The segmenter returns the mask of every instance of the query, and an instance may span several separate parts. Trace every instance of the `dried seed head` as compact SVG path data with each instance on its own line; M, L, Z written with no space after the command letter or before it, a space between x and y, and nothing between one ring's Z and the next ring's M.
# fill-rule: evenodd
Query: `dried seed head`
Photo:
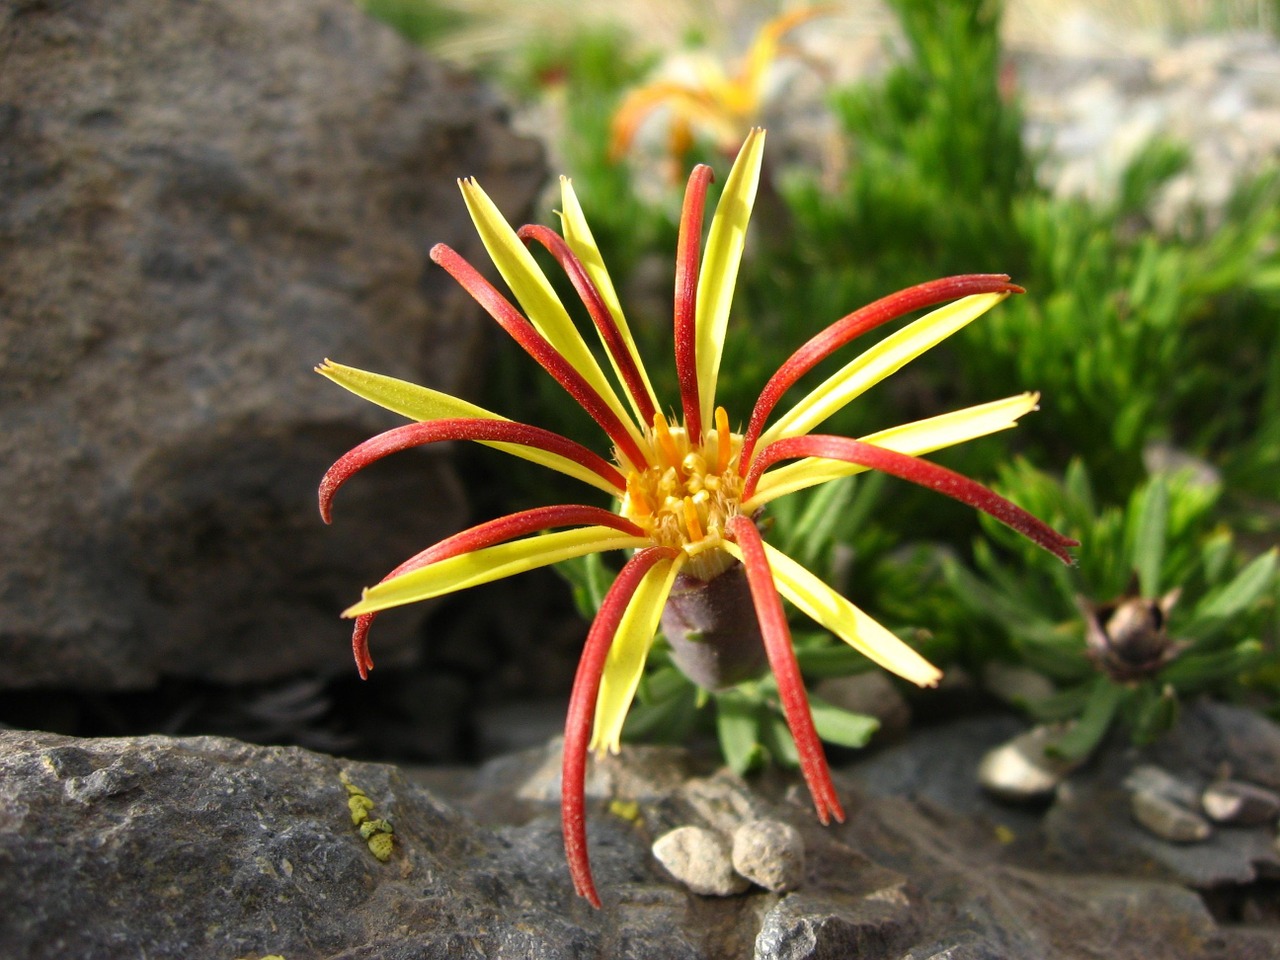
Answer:
M1175 589L1157 599L1140 597L1133 587L1131 592L1106 604L1096 605L1083 598L1078 599L1085 618L1087 649L1097 665L1118 682L1128 682L1142 679L1152 675L1178 655L1186 644L1170 639L1167 629L1168 615L1178 599L1181 590Z

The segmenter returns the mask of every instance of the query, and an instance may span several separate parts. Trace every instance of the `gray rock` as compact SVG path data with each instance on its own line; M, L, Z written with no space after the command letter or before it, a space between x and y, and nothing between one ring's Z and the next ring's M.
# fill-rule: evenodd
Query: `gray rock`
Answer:
M1223 780L1212 784L1205 790L1201 798L1201 805L1207 815L1215 822L1253 826L1274 821L1280 812L1280 797L1274 792L1249 783L1235 780Z
M729 845L721 834L705 827L686 825L664 834L655 841L652 847L654 856L670 874L695 893L707 896L731 896L745 891L749 885L748 880L735 873L735 863L731 855Z
M341 493L332 531L318 522L314 492L325 467L352 444L401 421L323 380L310 369L325 356L455 392L477 368L479 314L471 300L425 258L436 240L476 253L480 248L451 177L474 173L512 217L529 204L542 178L539 148L511 134L495 101L474 82L451 74L345 0L216 0L192 5L130 0L104 5L76 0L55 4L20 2L0 6L5 81L0 87L0 423L0 495L7 508L0 534L0 687L64 686L115 690L150 685L162 674L235 682L313 670L350 669L340 610L396 563L461 523L465 498L440 455L397 457ZM404 628L376 637L375 656L385 663ZM385 506L408 501L419 506L410 513Z
M1198 807L1199 793L1195 785L1174 776L1159 766L1152 764L1139 764L1124 778L1123 785L1132 793L1142 792L1163 797L1187 809L1194 809Z
M1238 778L1256 784L1276 775L1267 765L1276 759L1280 726L1257 713L1206 701L1188 704L1173 731L1138 752L1113 745L1097 754L1089 767L1064 784L1044 820L1044 829L1054 854L1075 869L1103 869L1119 873L1167 877L1198 890L1222 889L1280 875L1280 852L1273 846L1273 833L1268 825L1215 830L1210 838L1198 843L1175 843L1155 835L1134 821L1124 782L1142 766L1157 766L1180 784L1204 785L1223 769L1236 770Z
M1223 215L1233 184L1271 161L1280 147L1280 113L1275 92L1280 71L1280 44L1272 34L1238 32L1186 37L1173 41L1074 12L1075 21L1088 24L1087 46L1070 43L1070 30L1055 29L1046 49L1039 43L1010 51L1025 96L1026 140L1031 148L1045 157L1040 172L1045 185L1059 194L1106 198L1115 196L1122 171L1144 145L1156 134L1187 145L1193 155L1191 168L1170 181L1151 214L1159 230L1173 230L1191 207L1206 208L1212 217Z
M733 834L732 851L732 867L741 875L757 885L773 892L785 892L795 890L803 883L805 872L805 855L804 842L800 833L788 823L774 819L758 819L744 824Z
M1176 736L1161 738L1145 751L1151 759L1170 770L1183 770L1200 776L1206 782L1220 777L1223 770L1229 770L1232 778L1280 791L1280 726L1255 711L1240 707L1206 700L1195 704L1181 714Z
M627 745L623 756L589 754L585 790L587 797L603 799L652 800L676 791L690 776L688 754L679 748L659 746ZM563 737L556 737L545 746L497 759L483 767L481 776L484 783L505 790L511 789L521 800L560 803Z
M1173 960L1234 960L1280 950L1280 930L1257 925L1246 939L1215 923L1198 895L1175 884L1104 874L1097 861L1079 873L1012 865L988 822L903 796L869 796L841 782L849 821L824 827L785 797L795 776L769 775L747 785L729 778L703 777L724 792L742 790L740 805L793 824L806 846L806 888L784 896L757 890L726 898L702 898L663 875L649 848L666 820L694 815L683 788L650 784L631 815L617 815L601 797L588 802L588 837L604 909L596 912L571 892L555 804L517 800L518 777L463 773L447 790L456 808L391 768L339 760L296 749L251 747L226 739L150 737L92 741L12 731L0 733L0 935L6 958L199 957L321 956L411 958L616 958L859 957L863 960L940 957L1149 960L1152 943ZM354 824L343 772L372 805L365 815L394 824L388 862L379 862ZM643 761L622 778L638 785L645 778ZM481 827L459 808L483 813L491 827ZM533 767L545 765L559 748L551 744ZM633 754L625 749L612 763L625 767ZM1242 827L1220 835L1267 833Z
M1131 794L1131 811L1136 821L1157 836L1175 843L1194 843L1209 839L1213 832L1209 823L1202 817L1165 796L1143 789Z
M360 947L380 956L562 956L570 945L589 946L594 936L562 918L569 900L564 878L531 874L518 849L500 842L387 767L346 762L296 749L258 748L219 738L78 740L48 734L4 732L0 734L0 889L7 906L0 916L0 938L8 957L91 958L144 955L152 958L335 955ZM388 863L377 860L352 822L342 771L372 799L377 814L394 822L394 847Z
M891 956L890 948L910 930L910 907L905 900L862 898L837 898L797 893L788 895L767 913L755 943L755 960L842 960L853 957L867 958Z

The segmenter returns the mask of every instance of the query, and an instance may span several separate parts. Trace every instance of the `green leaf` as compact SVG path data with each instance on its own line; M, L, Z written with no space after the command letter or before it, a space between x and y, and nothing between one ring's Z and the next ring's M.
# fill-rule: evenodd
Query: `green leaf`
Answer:
M589 621L594 618L610 585L612 577L603 562L601 554L595 553L569 559L556 564L554 568L571 586L574 602L579 614Z
M1193 639L1200 640L1206 639L1219 631L1228 621L1244 613L1262 598L1272 587L1276 573L1278 549L1274 548L1250 563L1226 585L1208 594L1196 605L1190 622L1182 627L1179 632Z
M623 734L623 739L629 742L633 741L678 743L684 742L692 731L696 721L698 712L692 686L686 683L686 689L668 697L634 702L625 720Z
M856 482L856 477L846 477L823 484L808 498L808 502L797 522L790 530L784 552L795 555L802 564L808 565L823 547L829 545L842 514L852 498Z
M1092 693L1093 687L1092 682L1073 687L1040 700L1028 701L1023 705L1028 713L1035 719L1042 722L1048 722L1066 720L1079 715L1084 709Z
M1130 526L1129 537L1131 545L1130 563L1133 570L1138 572L1140 594L1145 597L1156 597L1161 591L1161 573L1164 557L1169 504L1168 489L1163 477L1156 476L1150 480L1143 491L1135 496L1129 515Z
M727 764L735 773L742 775L761 765L765 759L761 740L759 704L735 689L713 695L716 702L716 725L721 749Z
M817 679L829 677L848 676L868 671L871 667L871 662L864 656L845 643L832 642L828 633L828 642L821 646L797 647L795 653L802 672L807 677Z
M794 768L800 765L799 755L792 735L785 721L781 715L771 711L766 715L763 730L765 744L776 762L783 766Z
M836 706L810 694L809 699L811 713L816 731L822 740L837 745L852 748L864 747L880 726L880 721L872 716L852 712Z
M1233 540L1231 532L1225 529L1212 532L1201 546L1201 564L1206 582L1215 583L1222 579L1227 569L1227 565L1232 556Z
M1106 677L1100 677L1095 680L1082 714L1077 722L1065 733L1046 748L1046 752L1065 759L1078 760L1090 755L1108 731L1125 692L1124 688L1111 682Z
M1179 714L1179 705L1176 693L1173 687L1167 684L1157 689L1153 684L1143 684L1132 706L1131 730L1133 743L1140 746L1150 743L1159 736L1173 727Z
M1163 683L1171 685L1182 694L1198 692L1225 681L1236 681L1245 673L1265 661L1267 654L1264 646L1255 639L1249 639L1236 644L1232 649L1202 654L1184 654L1159 672L1158 679Z

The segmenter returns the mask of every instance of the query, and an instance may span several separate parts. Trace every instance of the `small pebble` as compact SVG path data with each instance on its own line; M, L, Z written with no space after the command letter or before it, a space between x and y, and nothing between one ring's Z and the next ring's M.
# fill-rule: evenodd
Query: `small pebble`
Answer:
M1175 843L1192 843L1205 840L1213 833L1210 824L1203 818L1162 795L1145 790L1139 790L1131 795L1131 810L1136 821L1151 833Z
M979 781L985 789L1004 800L1019 802L1039 799L1051 794L1066 777L1079 766L1081 761L1060 759L1046 755L1045 748L1063 735L1064 726L1038 726L991 750L983 757L978 770Z
M1159 795L1189 809L1195 809L1199 803L1199 794L1196 786L1171 774L1163 768L1153 764L1143 764L1134 768L1124 780L1124 785L1132 794L1143 791Z
M1201 805L1207 815L1216 822L1243 825L1258 825L1274 820L1280 812L1280 797L1275 792L1246 782L1231 780L1223 780L1210 785L1201 796Z
M729 845L721 835L707 828L689 825L677 828L658 838L651 847L654 856L674 878L678 880L694 893L711 896L728 896L743 892L749 885L747 880L735 873Z
M789 824L775 819L758 819L742 825L734 834L732 850L732 865L739 874L756 884L773 892L796 890L803 882L805 865L804 842L799 832Z

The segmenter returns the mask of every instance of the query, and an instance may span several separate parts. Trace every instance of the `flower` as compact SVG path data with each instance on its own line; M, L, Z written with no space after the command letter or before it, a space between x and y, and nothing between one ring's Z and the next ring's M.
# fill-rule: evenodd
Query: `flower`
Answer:
M616 162L628 151L643 121L656 110L665 107L669 111L668 152L681 166L693 142L693 129L698 128L709 134L718 147L729 153L742 141L752 123L758 120L765 93L765 82L769 69L783 52L780 43L785 34L811 19L832 12L831 6L798 8L770 19L757 32L737 72L729 77L719 62L709 58L699 59L693 64L696 81L657 80L634 89L624 98L612 120L609 157Z
M744 576L762 643L819 817L824 823L844 816L812 721L780 595L876 663L919 685L934 685L942 674L924 658L796 562L762 541L755 520L775 497L871 468L928 486L990 514L1070 563L1072 541L980 484L921 459L917 455L1014 426L1018 417L1036 408L1037 395L1028 393L885 430L861 439L813 434L812 429L864 391L1017 291L1005 275L967 275L932 281L892 294L837 321L802 345L767 382L743 432L735 432L726 411L715 404L716 383L732 298L762 160L765 134L750 132L731 170L700 257L704 204L712 170L700 164L690 175L679 229L674 296L675 361L680 387L680 418L664 415L638 354L617 297L569 180L562 177L563 236L542 225L512 229L474 179L460 182L465 202L492 260L525 312L520 311L455 251L440 243L430 253L600 425L613 445L610 460L559 435L423 387L326 361L317 371L350 390L413 420L362 443L337 461L320 483L320 510L327 522L335 491L358 470L394 452L444 440L473 440L566 474L612 496L616 510L566 503L513 513L453 535L401 564L343 615L356 618L352 647L362 677L372 665L366 641L375 613L598 551L632 550L590 627L571 694L563 753L562 814L567 857L577 892L599 906L586 849L583 778L589 749L618 751L621 731L664 607L677 581L713 583L726 576ZM778 399L806 372L855 337L907 312L946 303L855 358L766 427ZM620 398L525 245L543 245L567 273L596 327L626 400Z

